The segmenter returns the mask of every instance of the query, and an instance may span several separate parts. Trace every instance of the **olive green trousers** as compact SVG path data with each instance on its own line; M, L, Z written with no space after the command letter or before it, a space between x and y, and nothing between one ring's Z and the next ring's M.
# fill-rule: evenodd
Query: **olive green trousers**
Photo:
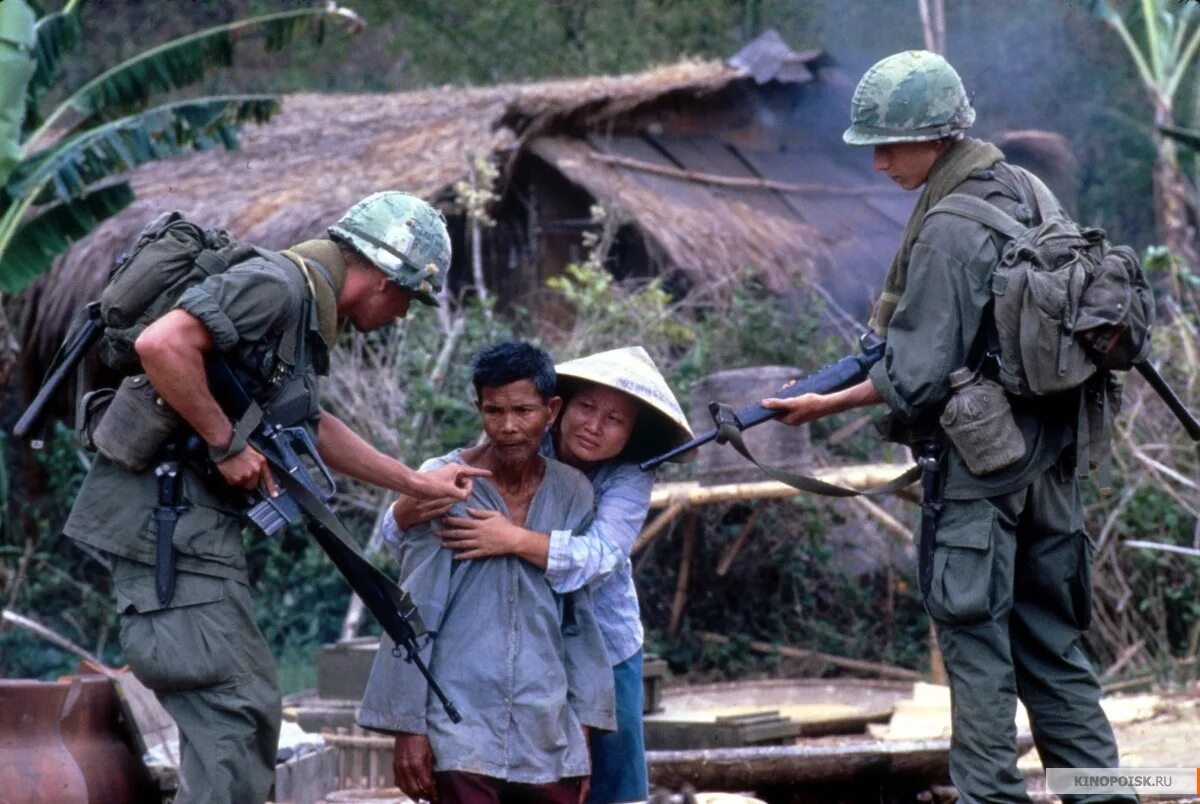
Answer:
M175 802L213 802L247 804L265 801L273 784L280 723L280 699L272 656L256 624L247 587L237 581L190 573L177 573L176 592L168 608L160 606L154 592L154 567L114 558L114 584L121 616L120 641L131 670L157 697L176 722L180 736L180 788Z
M1029 802L1025 783L1017 768L1017 738L1014 720L1018 698L1026 706L1036 747L1045 767L1118 767L1118 752L1111 727L1099 704L1101 688L1079 642L1091 619L1091 558L1095 547L1083 528L1079 483L1070 469L1052 467L1028 487L1010 494L979 500L946 500L936 531L931 585L924 602L934 622L949 678L952 704L951 777L963 804L978 802ZM1136 801L1130 796L1089 796L1072 799L1086 802Z

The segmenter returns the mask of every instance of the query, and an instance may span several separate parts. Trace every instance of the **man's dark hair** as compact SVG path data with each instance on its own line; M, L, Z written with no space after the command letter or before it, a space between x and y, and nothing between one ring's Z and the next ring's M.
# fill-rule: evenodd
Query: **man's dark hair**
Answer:
M504 342L480 350L475 357L472 366L472 381L476 391L477 399L481 400L483 387L498 387L522 380L530 380L541 397L546 400L554 396L557 380L553 360L545 350L526 342Z

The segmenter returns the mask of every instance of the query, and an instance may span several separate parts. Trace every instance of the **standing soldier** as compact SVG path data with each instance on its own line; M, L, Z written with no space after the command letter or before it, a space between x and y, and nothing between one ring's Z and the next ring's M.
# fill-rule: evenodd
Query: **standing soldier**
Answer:
M328 238L303 242L281 255L263 251L188 288L171 310L149 325L133 344L146 375L125 380L105 415L132 425L118 430L113 449L99 449L65 526L65 534L109 555L121 621L120 643L134 674L155 693L179 726L181 754L180 802L263 802L273 782L281 710L272 654L255 623L249 592L238 489L277 488L262 454L246 443L245 427L231 422L208 390L204 359L211 350L220 353L272 423L308 429L325 464L354 478L421 498L467 498L476 471L456 465L425 475L378 451L318 404L318 376L328 373L329 357L343 318L365 332L404 316L413 298L433 306L450 261L449 237L440 213L406 192L382 192L363 199L329 229ZM155 464L140 471L121 458L157 423L164 405L183 418L181 437L198 434L221 477L208 481L185 462L180 471L182 498L170 511L175 526L164 528ZM150 388L149 414L115 416L122 392ZM167 556L174 555L173 568L156 553L165 537Z
M1045 767L1116 768L1119 760L1113 732L1099 704L1100 686L1079 642L1090 621L1092 541L1085 532L1075 461L1077 390L1033 401L1018 398L996 393L995 419L1008 429L996 429L988 455L965 454L946 438L944 410L953 391L980 367L994 339L992 276L1006 241L989 227L955 214L925 215L952 191L981 198L1026 225L1057 212L1057 204L1036 177L1008 165L995 145L962 135L976 118L958 74L940 55L912 50L882 59L863 76L854 93L846 143L874 146L874 166L907 191L922 188L869 324L887 343L885 355L863 383L833 394L764 400L764 405L784 412L783 421L795 425L882 401L889 409L890 437L922 451L939 475L928 478L920 547L921 591L936 630L950 680L952 707L951 777L963 802L1028 802L1020 771L1014 718L1018 697L1027 707L1037 750ZM1087 801L1130 801L1130 797L1112 796Z

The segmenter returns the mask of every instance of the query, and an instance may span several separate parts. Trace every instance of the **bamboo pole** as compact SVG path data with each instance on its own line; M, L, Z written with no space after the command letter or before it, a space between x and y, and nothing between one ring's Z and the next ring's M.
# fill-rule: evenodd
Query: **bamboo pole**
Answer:
M644 528L631 549L631 555L637 553L645 547L665 529L687 506L686 500L675 500L648 525Z
M726 575L734 559L749 539L758 520L765 509L769 501L761 500L751 512L738 535L728 548L719 561L715 571L720 578Z
M814 651L787 646L782 646L760 641L753 641L747 646L751 651L767 655L776 654L783 657L819 661L845 669L868 673L887 678L893 678L908 681L921 681L921 675L914 671L888 664L852 659ZM723 645L731 641L729 637L709 632L696 632L696 637L702 642L718 645Z
M783 483L772 481L703 486L694 481L656 484L651 494L650 509L658 509L673 505L681 499L686 508L709 504L757 499L788 498L797 496L802 493ZM907 464L865 464L819 469L813 473L815 477L823 481L855 489L864 489L884 484L912 467Z
M676 587L670 614L669 633L673 636L678 633L686 605L688 588L695 549L696 538L699 520L698 514L690 510L685 516L683 527L683 543Z
M592 152L588 155L592 160L630 169L698 183L743 189L776 191L787 193L817 193L854 196L865 196L895 193L895 189L889 186L841 187L817 183L794 183L758 178L722 176L660 165L629 157Z
M945 686L949 681L943 657L937 637L936 628L931 621L929 629L928 639L930 659L930 675L933 683Z
M880 506L871 500L864 497L850 498L869 515L881 524L886 531L898 540L904 543L912 543L913 535L910 529L906 527Z

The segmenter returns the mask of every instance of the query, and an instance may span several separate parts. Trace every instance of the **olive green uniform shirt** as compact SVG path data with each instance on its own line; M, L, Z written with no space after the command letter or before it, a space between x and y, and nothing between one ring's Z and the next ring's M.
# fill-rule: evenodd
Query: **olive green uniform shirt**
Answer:
M314 431L319 416L317 375L328 373L328 346L320 336L307 282L300 270L281 257L279 262L256 256L186 290L176 305L199 319L211 332L216 350L223 354L270 420L288 426L301 424ZM158 490L153 468L131 474L98 454L85 480L63 530L68 536L107 553L149 565L155 562L156 525L153 516ZM246 581L246 561L243 548L241 510L247 507L218 476L205 481L189 467L183 473L183 510L174 533L177 570ZM281 351L280 343L294 337L295 349ZM313 281L328 281L318 270Z
M986 349L991 320L992 274L1000 258L1003 238L982 225L952 214L937 214L927 217L911 253L905 288L888 328L885 357L871 369L869 378L889 406L893 420L893 438L910 442L923 434L940 433L937 420L949 396L949 373L963 366L977 367ZM1026 441L1026 454L1010 468L985 476L972 476L954 447L947 442L948 455L944 491L946 499L977 499L1009 493L1025 486L1058 459L1064 447L1073 442L1074 394L1031 401L1012 399L1015 420ZM1019 220L1029 223L1029 208L1023 205L1011 171L1001 163L996 169L975 173L955 190L985 199Z

